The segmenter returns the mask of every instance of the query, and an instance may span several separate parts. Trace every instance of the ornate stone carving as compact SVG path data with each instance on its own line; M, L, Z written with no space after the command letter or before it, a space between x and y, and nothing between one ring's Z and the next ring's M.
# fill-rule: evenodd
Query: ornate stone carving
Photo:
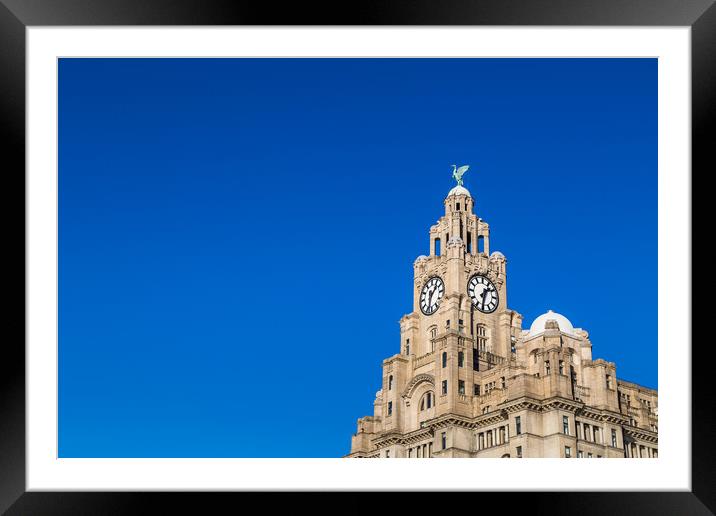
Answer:
M434 386L434 377L429 374L419 374L414 377L408 384L401 395L406 401L411 398L417 387L420 383L426 382Z

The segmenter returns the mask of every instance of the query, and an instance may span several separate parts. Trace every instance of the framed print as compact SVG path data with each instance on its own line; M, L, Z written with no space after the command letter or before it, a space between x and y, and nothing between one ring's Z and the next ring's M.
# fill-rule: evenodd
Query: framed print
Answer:
M711 350L692 334L691 197L693 170L712 170L716 12L711 2L607 2L597 13L586 3L546 7L530 1L508 10L501 2L431 4L390 2L364 5L352 16L318 5L273 9L250 4L193 3L71 2L26 4L5 0L2 6L3 128L12 174L25 194L24 338L7 342L8 373L3 378L1 507L10 514L141 513L176 500L160 492L349 491L464 491L494 497L513 490L515 507L547 510L556 502L570 511L710 514L716 506L710 432L713 407L707 383ZM195 510L217 499L205 494Z

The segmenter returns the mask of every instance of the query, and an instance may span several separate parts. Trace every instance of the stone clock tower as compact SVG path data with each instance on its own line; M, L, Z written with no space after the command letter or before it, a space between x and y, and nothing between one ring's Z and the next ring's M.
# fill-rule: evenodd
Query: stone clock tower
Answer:
M429 230L429 256L421 255L414 262L413 311L400 319L401 351L383 362L383 381L374 403L374 415L360 418L349 457L547 457L582 456L605 457L651 456L656 454L657 397L655 391L616 380L614 364L600 360L593 361L587 332L574 328L566 318L551 311L536 319L529 331L522 330L522 315L508 308L506 256L499 252L490 253L490 229L488 223L475 214L475 200L458 176L458 185L451 189L444 200L444 214ZM628 396L649 404L645 413L638 413L621 402Z

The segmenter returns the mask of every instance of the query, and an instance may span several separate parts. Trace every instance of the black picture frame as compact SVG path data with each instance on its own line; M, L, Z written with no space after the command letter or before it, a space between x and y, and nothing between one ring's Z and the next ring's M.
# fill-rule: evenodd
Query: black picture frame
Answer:
M577 0L565 1L529 0L373 0L333 2L296 2L288 3L211 0L0 0L0 144L3 148L6 219L6 240L23 249L22 256L8 254L18 269L25 270L24 227L20 228L18 213L23 210L25 192L25 29L32 26L203 25L444 25L691 26L692 58L692 179L716 171L713 130L716 111L716 7L713 0ZM25 492L25 302L15 302L12 317L6 317L6 328L18 330L13 338L5 332L0 379L0 510L14 515L57 514L169 514L175 507L205 515L225 511L218 509L242 496L241 503L260 503L263 511L278 502L311 504L314 509L331 504L318 503L315 494L294 494L257 498L258 494L218 493L127 493ZM483 493L452 497L450 504L472 504L476 510L496 502L503 512L587 514L713 514L716 510L716 457L712 440L715 406L709 383L714 354L710 339L692 339L692 490L688 492L581 492ZM354 500L341 502L346 509L358 510L365 502L353 493ZM6 268L8 276L20 277L13 266ZM691 271L680 271L681 276L691 282ZM17 199L23 206L14 206L6 201ZM691 328L684 328L684 336L691 335ZM422 511L426 497L420 497Z

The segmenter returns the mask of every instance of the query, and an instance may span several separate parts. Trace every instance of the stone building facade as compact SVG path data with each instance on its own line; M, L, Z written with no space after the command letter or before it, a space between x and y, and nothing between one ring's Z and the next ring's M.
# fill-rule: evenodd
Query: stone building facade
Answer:
M490 225L473 213L474 201L468 189L456 185L444 200L445 213L430 230L430 256L419 256L414 263L413 311L400 319L400 352L383 361L382 387L376 394L373 415L359 418L348 457L419 458L442 457L486 457L499 458L560 457L571 458L658 457L658 392L617 378L615 363L593 358L588 331L574 327L567 318L551 310L535 319L527 330L522 329L522 315L508 307L506 257L499 252L490 253Z

